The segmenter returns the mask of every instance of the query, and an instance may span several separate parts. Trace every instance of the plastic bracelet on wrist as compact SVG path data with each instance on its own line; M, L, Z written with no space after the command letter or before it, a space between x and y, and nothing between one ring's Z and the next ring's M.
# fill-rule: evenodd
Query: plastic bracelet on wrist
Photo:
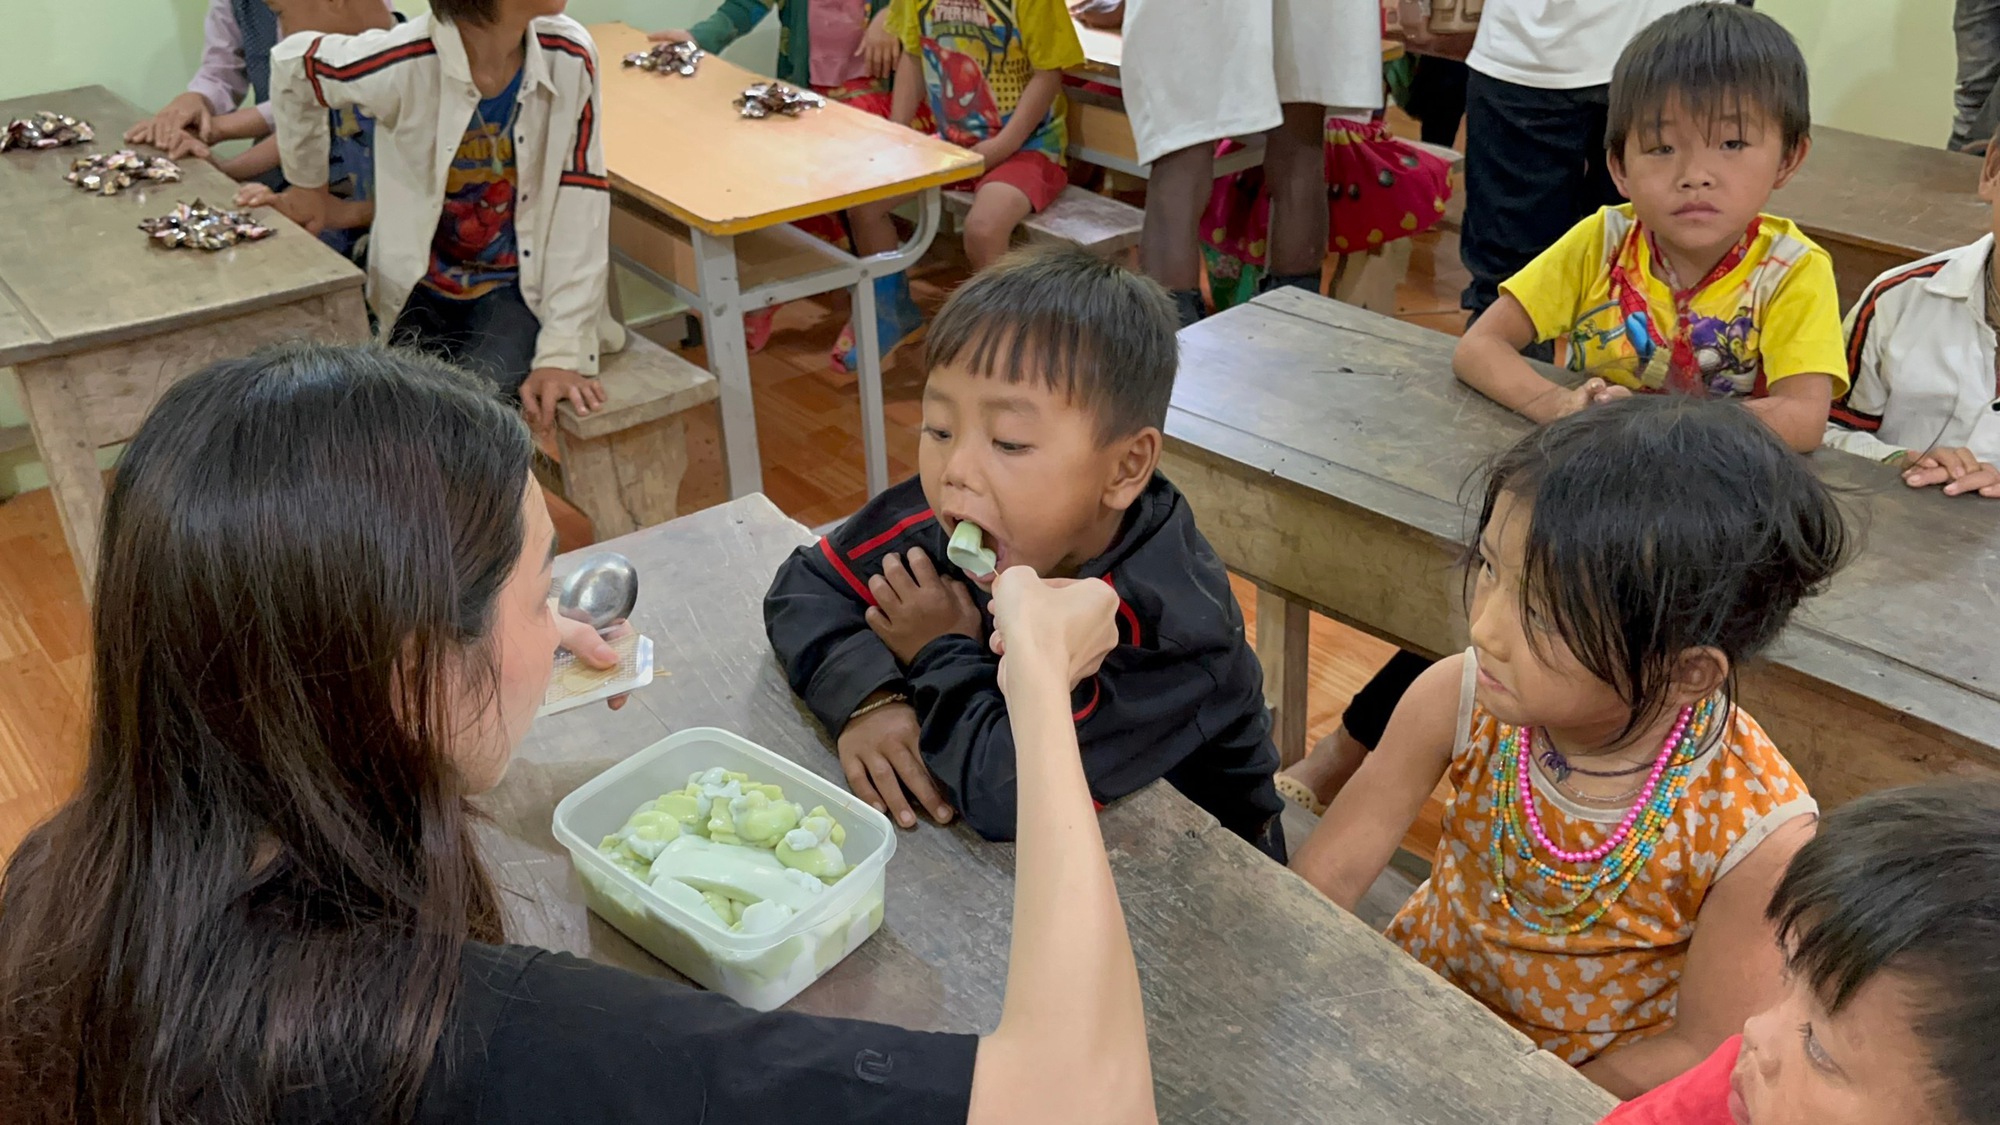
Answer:
M847 721L851 723L873 712L895 704L908 702L908 696L897 691L879 699L864 704L853 712Z

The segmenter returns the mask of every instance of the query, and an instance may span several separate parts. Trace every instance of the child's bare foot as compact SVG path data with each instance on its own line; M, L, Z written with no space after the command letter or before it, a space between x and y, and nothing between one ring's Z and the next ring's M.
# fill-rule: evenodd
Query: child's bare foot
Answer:
M1291 797L1315 815L1320 815L1359 768L1370 749L1352 737L1342 725L1318 742L1305 759L1279 774L1280 793Z

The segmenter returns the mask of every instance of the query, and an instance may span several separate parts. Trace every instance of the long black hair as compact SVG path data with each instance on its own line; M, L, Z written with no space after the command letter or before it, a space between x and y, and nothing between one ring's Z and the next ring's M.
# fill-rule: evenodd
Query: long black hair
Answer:
M168 390L127 449L109 496L95 596L93 698L87 769L78 794L22 844L0 882L0 1119L12 1125L134 1125L271 1122L291 1098L349 1088L365 1100L333 1111L352 1121L406 1119L437 1049L467 939L499 940L498 903L472 846L471 817L444 746L456 726L445 685L492 674L485 650L497 597L523 550L522 504L532 447L520 420L471 379L423 357L375 349L296 345L214 365Z
M1913 991L1914 1025L1954 1119L1972 1125L2000 1124L2000 781L1959 779L1866 795L1824 817L1814 838L1795 855L1766 912L1788 953L1789 969L1812 988L1828 1012L1839 1012L1865 983L1886 972Z
M1739 404L1651 394L1594 406L1539 428L1496 459L1488 470L1475 538L1484 533L1503 493L1529 506L1521 589L1523 620L1542 618L1555 630L1587 671L1612 686L1634 711L1626 735L1660 715L1683 652L1711 646L1729 658L1731 672L1774 640L1798 604L1829 581L1848 553L1848 532L1833 495L1806 463Z

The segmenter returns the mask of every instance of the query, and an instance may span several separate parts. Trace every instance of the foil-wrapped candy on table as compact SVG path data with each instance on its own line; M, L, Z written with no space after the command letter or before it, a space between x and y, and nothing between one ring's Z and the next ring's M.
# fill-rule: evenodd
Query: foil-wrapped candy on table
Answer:
M696 73L697 65L705 53L697 44L691 41L655 43L648 51L626 54L623 65L661 74L674 73L684 76L692 76Z
M94 131L88 123L80 119L50 111L40 111L12 121L0 135L0 153L14 148L33 149L45 149L69 145L87 143L94 139Z
M103 195L113 195L139 181L162 183L178 182L182 175L180 167L169 159L159 156L141 156L130 150L122 150L112 153L96 153L76 159L64 178L82 190Z
M213 208L198 198L193 203L180 202L172 213L142 221L138 226L154 241L168 248L190 248L211 251L224 249L240 242L260 240L273 234L273 230L254 221L247 212Z
M760 82L749 87L734 103L745 118L763 118L775 115L795 117L808 108L816 109L825 105L825 98L817 93L797 89L779 82Z

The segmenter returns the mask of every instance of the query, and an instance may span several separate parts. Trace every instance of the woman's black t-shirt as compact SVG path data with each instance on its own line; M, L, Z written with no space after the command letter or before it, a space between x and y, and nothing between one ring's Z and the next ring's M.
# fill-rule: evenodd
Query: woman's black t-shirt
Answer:
M745 1009L724 997L540 949L472 944L464 952L462 982L440 1053L425 1083L417 1120L424 1125L570 1125L651 1125L804 1122L820 1125L885 1121L961 1125L967 1120L977 1036L917 1032L885 1025Z

